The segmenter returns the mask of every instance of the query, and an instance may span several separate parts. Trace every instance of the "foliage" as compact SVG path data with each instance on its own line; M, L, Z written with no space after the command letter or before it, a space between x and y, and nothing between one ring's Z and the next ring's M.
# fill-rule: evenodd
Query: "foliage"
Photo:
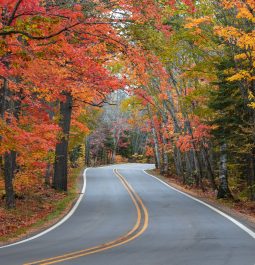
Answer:
M88 163L91 157L94 164L115 162L117 154L131 159L135 156L154 158L162 173L169 174L173 162L176 174L185 182L193 183L201 189L208 187L214 190L220 187L224 179L224 185L230 185L236 195L245 193L248 199L255 199L254 183L255 179L254 112L255 84L255 49L254 40L255 6L252 0L196 1L185 0L181 1L150 0L136 1L131 0L121 1L64 1L60 4L37 0L1 0L0 39L0 144L1 165L5 183L19 191L28 186L38 185L44 177L47 184L56 170L52 164L58 160L55 147L67 141L70 161L73 167L81 153L86 153ZM71 121L68 125L61 108L71 97Z

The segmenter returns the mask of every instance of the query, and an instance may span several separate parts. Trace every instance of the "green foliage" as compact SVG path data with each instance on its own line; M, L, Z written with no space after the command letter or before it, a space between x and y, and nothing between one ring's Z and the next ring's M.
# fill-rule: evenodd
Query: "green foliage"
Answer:
M213 133L214 137L214 146L217 148L224 140L228 146L228 155L229 177L230 187L238 193L241 191L240 196L244 194L248 194L247 190L248 189L247 182L245 186L246 177L249 173L250 163L250 156L251 148L253 145L253 126L250 120L250 113L247 106L247 103L243 97L239 88L239 82L228 82L227 80L229 75L227 70L232 67L234 67L234 59L222 58L222 62L217 65L218 75L218 80L215 84L218 88L211 91L209 105L214 115L211 123L214 127Z

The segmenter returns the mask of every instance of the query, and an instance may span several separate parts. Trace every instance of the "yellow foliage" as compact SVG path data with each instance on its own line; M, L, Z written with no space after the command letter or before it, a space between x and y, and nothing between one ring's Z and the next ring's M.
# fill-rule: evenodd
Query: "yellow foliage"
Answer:
M241 34L237 40L237 45L241 48L243 48L249 50L255 50L255 31L251 32L253 33L245 33Z
M240 37L242 36L242 32L238 29L232 26L228 26L223 28L224 27L219 26L215 26L214 29L215 34L231 42L231 41L235 41Z
M235 60L244 60L248 59L247 54L243 53L235 55L234 59L235 57Z
M212 22L212 20L210 16L205 16L203 17L194 19L190 18L187 19L187 23L185 24L185 28L192 28L197 27L201 24L208 23Z
M227 79L228 81L232 81L231 82L245 79L246 80L251 80L252 78L251 74L247 71L243 70L240 70L240 71Z
M255 18L253 14L245 7L241 7L240 9L239 7L238 13L236 17L239 18L244 18L249 20L253 22L255 22Z
M253 108L254 110L255 108L255 99L254 95L250 92L249 93L249 101L250 99L249 107Z

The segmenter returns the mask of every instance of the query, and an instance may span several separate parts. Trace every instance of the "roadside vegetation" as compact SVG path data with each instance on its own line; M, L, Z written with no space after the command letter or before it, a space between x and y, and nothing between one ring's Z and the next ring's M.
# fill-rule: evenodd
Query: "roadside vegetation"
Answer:
M0 221L1 225L0 230L0 242L3 244L9 243L44 230L53 225L66 215L80 194L80 186L82 183L83 166L78 165L78 167L70 170L69 181L68 185L69 189L68 193L56 191L53 189L46 187L42 182L40 186L39 183L32 188L16 193L16 208L11 210L5 208L3 198L0 202Z

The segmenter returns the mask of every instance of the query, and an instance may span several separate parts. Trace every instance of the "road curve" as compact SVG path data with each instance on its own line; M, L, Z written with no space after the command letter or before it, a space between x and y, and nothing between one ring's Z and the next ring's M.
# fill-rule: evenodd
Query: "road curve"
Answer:
M74 214L65 222L47 234L27 242L21 244L0 249L0 265L30 264L97 265L233 265L255 265L255 239L250 235L220 214L174 190L144 173L142 169L148 169L154 166L146 164L128 164L89 169L87 173L87 185L86 192Z

